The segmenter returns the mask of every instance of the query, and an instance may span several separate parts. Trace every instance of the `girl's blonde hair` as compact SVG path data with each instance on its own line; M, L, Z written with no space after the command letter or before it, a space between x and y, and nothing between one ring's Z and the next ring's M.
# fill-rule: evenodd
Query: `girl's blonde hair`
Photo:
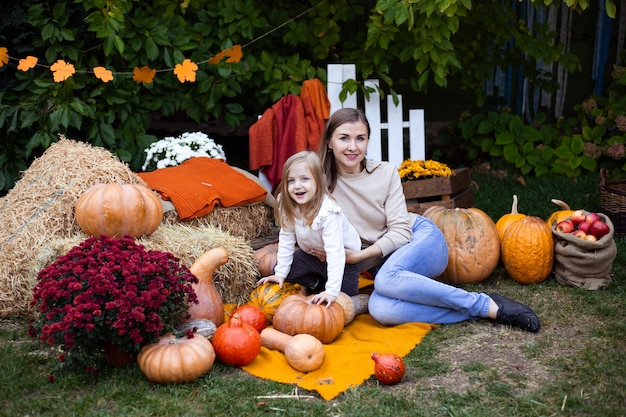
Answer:
M324 196L328 194L325 177L320 159L315 152L308 151L301 151L288 158L283 167L282 178L279 188L279 193L275 205L275 216L278 226L290 228L294 226L294 219L297 217L303 217L306 225L310 226L321 207ZM292 168L300 163L304 163L310 171L312 176L312 180L316 183L317 189L317 193L313 198L306 213L299 213L298 206L289 195L288 190L288 183L287 179Z

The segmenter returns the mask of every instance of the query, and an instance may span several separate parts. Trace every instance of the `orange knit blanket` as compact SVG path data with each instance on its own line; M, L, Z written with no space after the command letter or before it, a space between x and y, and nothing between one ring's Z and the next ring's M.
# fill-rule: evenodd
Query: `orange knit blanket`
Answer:
M170 200L175 207L181 220L186 220L207 215L218 205L224 207L238 206L261 201L265 198L267 191L255 182L231 167L224 160L205 157L196 157L187 160L177 166L164 168L138 174L147 184L151 188L157 191L164 200Z

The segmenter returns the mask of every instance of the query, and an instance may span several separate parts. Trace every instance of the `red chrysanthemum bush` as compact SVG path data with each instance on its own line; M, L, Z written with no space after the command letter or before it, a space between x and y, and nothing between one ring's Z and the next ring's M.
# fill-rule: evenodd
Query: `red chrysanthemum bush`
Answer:
M29 334L43 342L58 347L64 352L62 356L67 364L78 365L87 369L98 367L104 344L113 344L132 354L139 352L142 346L155 341L160 336L175 329L177 322L187 314L189 303L198 301L191 284L197 282L197 278L172 253L146 249L131 237L113 238L102 236L87 239L38 273L38 280L33 291L33 299L30 304L35 313L28 330Z

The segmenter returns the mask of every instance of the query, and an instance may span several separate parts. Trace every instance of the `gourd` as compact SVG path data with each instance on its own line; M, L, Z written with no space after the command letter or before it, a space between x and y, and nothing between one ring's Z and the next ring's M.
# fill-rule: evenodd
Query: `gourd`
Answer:
M546 221L549 227L553 227L560 222L568 218L573 214L574 210L570 209L568 204L560 200L556 199L552 199L551 202L561 207L563 209L554 212L550 215Z
M277 262L278 243L274 243L265 246L256 250L254 253L255 262L259 273L261 277L272 275L275 266Z
M137 359L138 366L148 380L158 383L172 383L191 382L209 371L213 366L215 359L215 353L211 343L204 337L187 337L177 338L171 333L167 333L159 338L156 343L145 345L139 353Z
M247 303L260 308L267 318L269 324L273 323L273 318L276 310L284 299L290 295L297 294L302 290L300 285L287 282L283 282L283 289L280 288L279 284L272 282L267 282L255 288L250 295Z
M256 329L259 333L267 327L267 320L264 313L259 307L248 304L243 304L235 309L232 314L237 314L242 321L250 325Z
M437 279L448 284L455 285L478 283L487 278L495 269L500 259L500 242L494 222L485 212L477 208L458 208L450 209L439 206L434 206L429 208L424 212L423 216L431 219L442 232L448 245L448 264L445 270Z
M277 350L283 352L289 365L296 370L303 372L309 372L317 369L323 364L325 357L325 351L323 345L318 339L311 335L307 334L297 334L292 336L272 328L266 328L260 333L262 345L271 350Z
M111 237L121 237L125 235L130 235L137 238L143 235L147 236L153 233L163 221L163 209L160 200L152 190L142 184L124 184L110 183L93 185L82 193L75 204L75 218L78 225L86 234L97 237L104 235Z
M212 343L218 360L226 364L236 366L244 366L252 362L259 353L261 349L261 340L259 332L247 323L243 322L237 314L233 314L228 322L220 325L213 336Z
M228 252L223 248L219 247L208 250L195 261L190 268L190 271L197 277L199 282L192 285L197 296L198 300L198 304L191 304L188 311L189 315L189 319L206 319L211 320L218 328L224 321L224 311L222 299L213 283L213 274L218 267L225 264L228 260Z
M176 331L181 333L185 333L189 331L194 333L194 334L202 336L210 340L218 327L211 320L205 319L194 319L192 320L188 320L180 324L176 327Z
M554 240L551 228L541 218L534 216L528 216L511 224L505 231L502 242L502 261L508 275L514 280L522 284L532 284L542 282L548 278L552 270L554 259Z
M312 335L325 344L331 343L339 336L343 329L345 321L343 309L340 304L333 302L329 307L325 304L317 304L312 302L313 295L306 297L300 294L287 296L277 309L273 319L273 327L277 330L290 335L302 334L304 333Z
M518 212L518 199L517 195L513 195L513 201L511 211L511 213L505 214L495 223L499 238L501 240L506 229L510 224L527 216Z
M352 322L357 315L364 314L368 312L368 308L369 294L359 294L354 296L350 296L345 293L341 292L338 296L335 301L336 302L341 305L344 311L344 326L346 326Z
M400 382L405 372L406 368L403 359L399 356L393 353L385 354L379 354L375 352L371 354L371 359L375 362L374 371L375 376L380 383L386 385L392 385Z

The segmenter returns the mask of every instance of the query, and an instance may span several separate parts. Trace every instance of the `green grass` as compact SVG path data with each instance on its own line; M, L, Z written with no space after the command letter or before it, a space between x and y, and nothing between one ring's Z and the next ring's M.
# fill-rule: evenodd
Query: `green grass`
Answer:
M522 286L509 279L500 267L485 281L467 288L480 291L497 291L531 305L542 319L542 330L535 335L482 321L441 326L430 332L406 358L407 371L400 385L386 387L378 385L373 378L327 402L313 392L297 391L291 386L258 379L238 369L217 363L211 371L193 383L163 386L148 382L137 367L105 370L97 375L71 374L49 381L49 375L55 372L56 354L25 336L25 319L3 320L0 325L0 416L283 416L624 416L626 412L626 326L623 312L626 295L626 238L618 237L618 257L613 266L613 281L607 288L591 291L561 285L553 278L536 285ZM575 181L562 178L528 178L525 185L511 178L502 179L475 174L473 178L479 188L475 194L476 206L484 210L495 220L510 210L512 195L518 194L520 212L545 218L558 207L549 202L552 197L565 200L574 208L598 211L597 176L587 175ZM267 398L275 395L287 395L297 393L314 398Z

